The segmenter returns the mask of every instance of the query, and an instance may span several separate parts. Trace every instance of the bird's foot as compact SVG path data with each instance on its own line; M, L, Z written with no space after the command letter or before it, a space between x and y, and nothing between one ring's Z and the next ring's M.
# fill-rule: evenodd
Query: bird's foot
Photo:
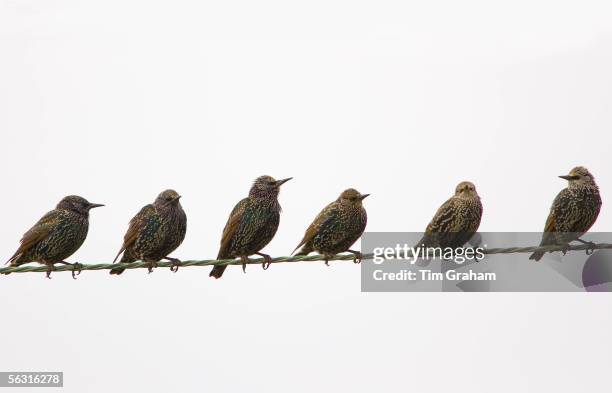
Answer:
M157 261L149 261L148 264L148 274L151 274L153 271L153 269L158 267Z
M363 258L363 254L359 251L349 250L347 251L354 254L353 262L356 264L362 263L361 262Z
M72 278L74 279L78 278L76 276L81 274L81 273L83 266L82 264L76 262L72 264L73 267L72 272Z
M164 259L166 259L172 262L170 269L171 272L176 273L178 270L180 266L181 261L180 260L176 258L167 257Z
M325 257L324 261L325 265L329 267L330 266L328 257Z
M262 256L264 260L262 264L262 266L263 270L267 270L270 266L272 262L272 258L269 255L261 253L255 253L258 255Z
M587 247L585 250L586 255L591 255L594 253L596 244L594 242L590 241L586 241L581 239L577 239L577 241L591 247Z
M248 264L249 260L247 256L242 256L241 259L242 263L242 267L243 273L247 274L246 273L246 265Z
M564 244L566 245L563 245L560 251L562 252L563 256L565 256L570 249L570 245L568 244Z
M46 278L51 279L51 272L55 270L55 268L53 264L49 264L47 268L46 274Z

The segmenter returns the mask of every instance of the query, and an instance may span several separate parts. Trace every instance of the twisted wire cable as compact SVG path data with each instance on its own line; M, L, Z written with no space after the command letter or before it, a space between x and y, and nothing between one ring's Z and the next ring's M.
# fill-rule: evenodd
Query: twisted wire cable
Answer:
M487 255L498 254L531 253L538 251L544 252L567 251L586 251L593 250L612 249L612 244L608 243L601 243L597 244L584 244L568 246L539 246L517 247L483 249L483 253ZM148 268L149 263L141 261L126 263L116 263L82 264L79 269L80 271L91 270L107 270L117 268L129 269ZM188 260L179 262L178 267L199 266L209 266L242 265L242 261L238 259L234 259L214 260L210 259L208 260ZM325 256L319 255L311 255L307 256L285 256L272 259L272 263L313 262L326 260ZM15 273L46 272L50 269L45 265L8 267L0 268L0 274L5 273ZM352 254L339 254L327 259L330 261L352 261L356 257ZM54 266L53 272L74 271L76 267L69 265ZM159 261L156 266L169 268L173 266L172 262ZM248 264L260 264L264 261L262 257L255 259L249 259ZM370 253L363 255L363 260L372 260L374 255Z

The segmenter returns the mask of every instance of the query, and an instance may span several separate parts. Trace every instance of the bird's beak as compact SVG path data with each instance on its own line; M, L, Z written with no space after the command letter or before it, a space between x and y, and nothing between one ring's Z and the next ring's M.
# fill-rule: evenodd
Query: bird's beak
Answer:
M284 179L283 179L276 181L276 187L280 187L283 184L292 179L292 177Z
M562 175L558 177L569 181L573 180L577 180L581 177L574 175Z
M104 204L90 203L89 205L89 209L91 209L105 206Z
M359 199L359 200L363 200L369 196L371 194L362 194Z

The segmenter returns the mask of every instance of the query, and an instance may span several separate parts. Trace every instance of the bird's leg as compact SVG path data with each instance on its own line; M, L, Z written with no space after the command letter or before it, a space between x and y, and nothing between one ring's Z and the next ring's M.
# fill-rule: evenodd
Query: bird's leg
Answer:
M595 243L590 241L586 241L579 238L575 240L581 243L593 247L595 246ZM586 248L585 251L586 255L591 255L596 250L593 248Z
M46 278L51 279L51 272L55 270L54 264L52 263L47 263L47 265Z
M76 279L76 276L81 274L81 273L83 266L83 265L77 262L76 262L71 265L73 266L72 275L73 279Z
M244 255L240 257L240 259L242 263L242 268L244 273L246 273L246 266L249 261L248 256Z
M577 237L576 241L580 242L580 243L592 246L596 245L595 244L595 243L591 241L586 241L582 239L578 238Z
M78 275L80 274L83 267L83 265L79 263L71 263L64 261L59 261L58 263L65 265L73 266L72 275L73 279L76 279L76 275Z
M170 268L171 271L175 273L177 272L181 262L179 259L165 256L167 257L163 258L165 259L172 262L172 266Z
M354 254L354 257L353 262L356 264L362 263L361 262L363 258L363 254L359 251L356 251L348 249L347 251Z
M561 253L562 251L563 256L565 256L569 250L570 246L569 244L564 244L566 245L562 246Z
M158 267L157 262L158 261L153 260L145 261L146 262L148 262L148 272L149 274L153 272L153 269Z
M263 270L267 270L270 266L272 262L272 257L271 259L270 255L259 253L260 252L254 254L261 256L262 256L264 260L262 264L262 266Z
M329 266L329 261L330 255L329 257L326 253L324 256L324 259L325 265L329 267L330 265Z

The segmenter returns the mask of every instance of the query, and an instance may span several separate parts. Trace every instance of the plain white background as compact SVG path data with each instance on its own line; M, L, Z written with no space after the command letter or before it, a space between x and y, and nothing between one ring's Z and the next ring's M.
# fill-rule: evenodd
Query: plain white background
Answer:
M612 220L611 110L612 106L612 9L607 1L228 1L0 1L0 163L2 170L0 249L5 260L12 254L22 233L65 195L78 194L108 206L92 212L89 238L70 260L89 263L112 261L131 217L165 188L178 189L189 218L187 238L173 256L185 259L214 258L229 210L247 193L253 179L261 174L295 178L284 186L279 199L284 209L278 234L265 251L275 256L288 255L318 211L348 186L373 195L365 201L371 231L420 231L461 179L474 181L485 205L481 231L541 231L551 201L565 183L556 176L584 164L597 176L605 204L593 231L610 231ZM3 344L0 353L0 370L64 370L66 392L150 391L278 392L349 391L479 392L604 391L609 385L612 319L610 294L361 294L358 266L340 261L327 268L322 263L273 265L270 270L230 268L218 282L208 278L209 268L160 269L148 276L143 269L112 278L105 272L85 272L74 282L68 273L56 273L50 281L41 274L16 274L0 278Z

